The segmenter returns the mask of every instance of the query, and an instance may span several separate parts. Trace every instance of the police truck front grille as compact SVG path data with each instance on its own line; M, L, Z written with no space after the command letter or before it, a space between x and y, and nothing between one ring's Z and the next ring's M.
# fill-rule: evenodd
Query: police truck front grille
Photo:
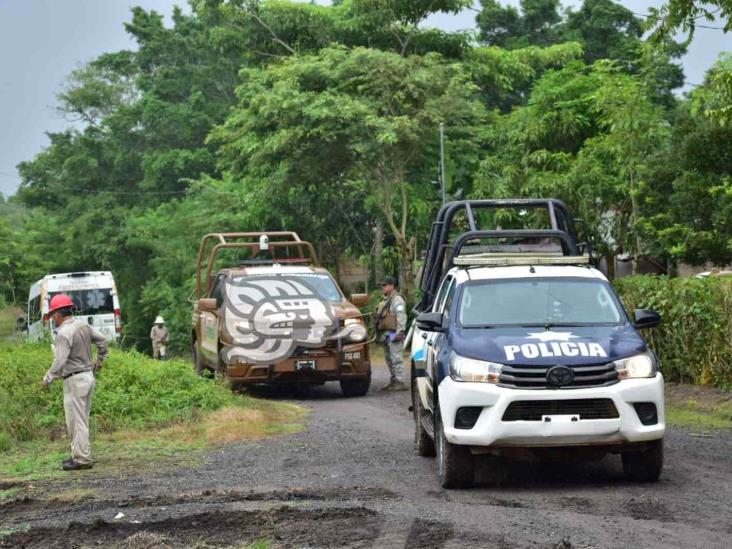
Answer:
M534 389L566 389L607 386L618 382L618 373L613 363L597 365L579 366L568 366L574 372L574 379L566 385L559 387L554 386L549 383L546 376L548 371L552 366L510 365L503 365L498 385L511 388Z
M567 400L547 400L517 401L510 403L503 415L502 421L541 421L543 415L578 415L580 420L609 419L618 418L619 414L612 399L571 399Z

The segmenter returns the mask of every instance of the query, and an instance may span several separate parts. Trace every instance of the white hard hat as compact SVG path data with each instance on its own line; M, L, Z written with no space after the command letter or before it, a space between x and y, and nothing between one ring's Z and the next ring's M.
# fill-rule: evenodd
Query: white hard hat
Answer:
M164 320L162 316L158 315L155 320L154 323L157 324L164 324Z

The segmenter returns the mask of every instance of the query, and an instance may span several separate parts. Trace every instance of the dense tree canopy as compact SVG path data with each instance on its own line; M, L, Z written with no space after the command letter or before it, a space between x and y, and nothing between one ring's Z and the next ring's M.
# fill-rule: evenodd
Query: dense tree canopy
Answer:
M732 0L669 0L659 8L651 8L651 27L653 31L652 39L663 41L678 31L689 32L692 36L697 26L708 26L709 23L722 22L718 27L726 32L732 30Z
M434 12L456 12L472 3L465 0L345 0L330 6L282 0L193 0L189 14L177 9L168 28L159 14L134 7L127 29L138 45L135 51L108 52L72 73L59 96L59 110L71 121L68 130L50 134L50 146L19 166L23 182L17 196L0 206L0 277L5 298L22 303L30 282L48 272L107 269L116 274L129 343L144 347L151 319L160 312L171 322L174 348L186 348L195 254L200 236L209 231L289 229L314 242L327 265L335 267L345 258L363 261L372 274L383 269L399 274L408 293L439 198L439 126L444 123L446 142L446 189L448 197L552 196L566 200L587 222L600 253L606 257L652 255L673 270L677 262L726 264L732 260L730 125L732 99L729 57L721 60L688 99L673 95L684 78L674 61L683 49L665 39L652 45L644 41L641 20L611 0L586 0L575 10L565 10L559 0L522 0L518 9L493 0L484 0L477 18L479 43L467 33L450 33L426 27L424 21Z
M673 102L673 91L684 84L683 71L676 60L685 52L685 46L675 43L667 38L657 43L653 52L647 51L642 40L645 22L628 9L612 0L584 0L577 10L563 8L560 0L520 0L519 9L509 4L504 5L497 0L481 0L482 8L477 17L480 39L486 43L512 49L531 45L543 46L574 41L582 46L584 60L588 65L602 59L614 60L630 74L644 73L652 75L650 93L654 95L654 100L670 106Z

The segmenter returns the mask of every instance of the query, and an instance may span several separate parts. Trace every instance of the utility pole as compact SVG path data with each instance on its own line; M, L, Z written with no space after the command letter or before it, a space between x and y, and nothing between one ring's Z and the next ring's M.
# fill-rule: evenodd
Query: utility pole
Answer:
M442 205L446 204L445 203L445 188L446 184L445 169L444 140L444 123L440 123L439 129L440 135L440 179L441 193Z

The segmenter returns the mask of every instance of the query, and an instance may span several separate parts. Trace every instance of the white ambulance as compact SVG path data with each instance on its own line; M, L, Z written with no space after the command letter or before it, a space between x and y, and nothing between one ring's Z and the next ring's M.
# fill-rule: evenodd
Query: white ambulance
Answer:
M65 294L70 296L76 307L74 315L102 332L110 341L117 341L121 335L121 314L117 290L112 273L105 271L92 271L55 274L47 275L32 285L29 292L27 315L27 334L29 340L36 341L48 336L55 337L56 328L52 319L48 318L49 303L52 297L58 294Z

